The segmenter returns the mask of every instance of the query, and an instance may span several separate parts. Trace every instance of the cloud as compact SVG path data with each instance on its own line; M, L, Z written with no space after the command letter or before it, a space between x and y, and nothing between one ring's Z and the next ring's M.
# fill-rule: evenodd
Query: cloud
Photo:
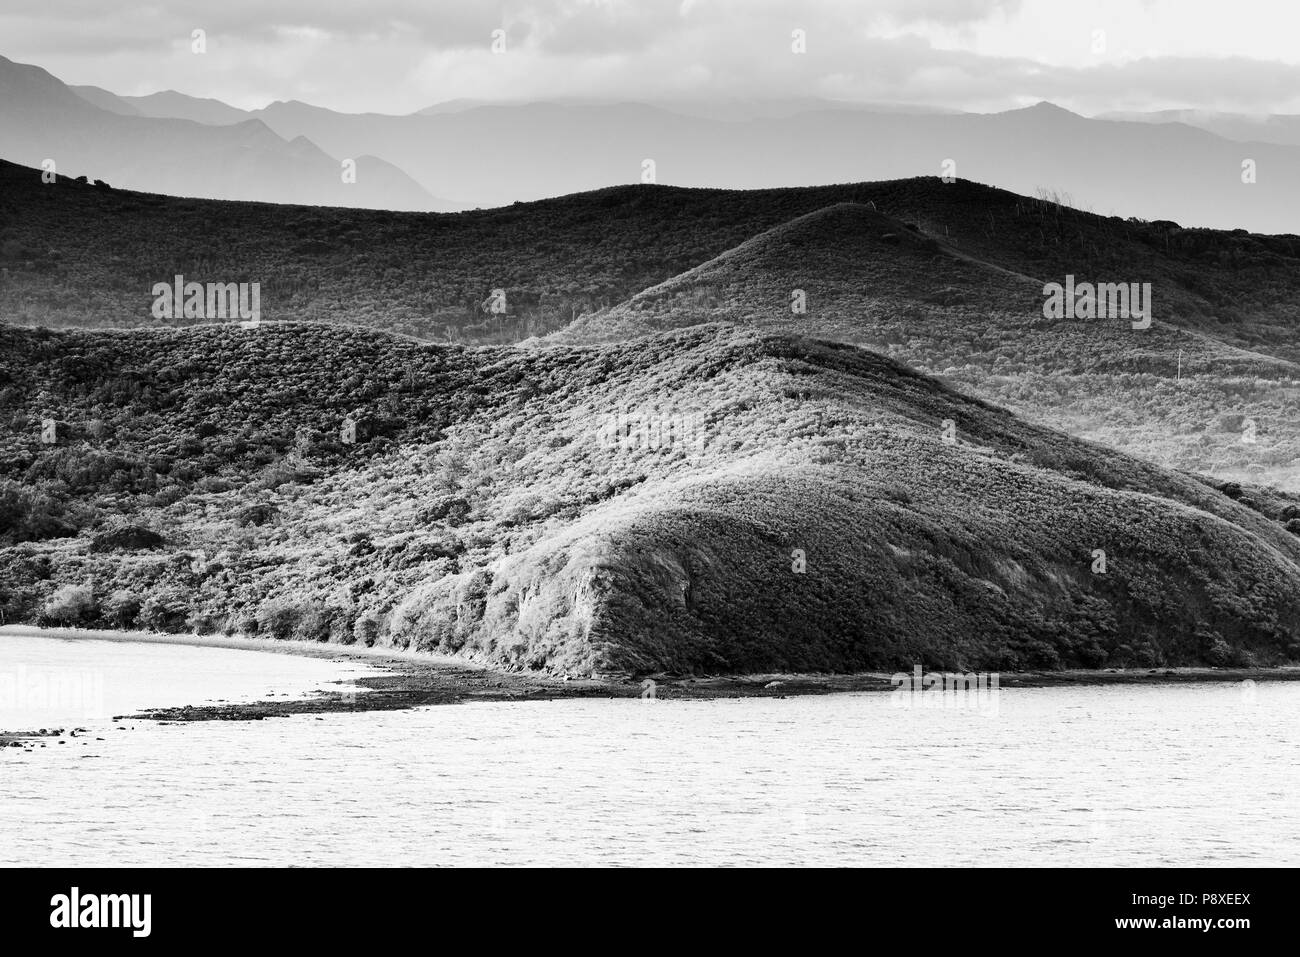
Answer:
M928 23L959 25L985 21L997 13L1018 10L1021 0L717 0L686 0L680 5L642 0L501 0L467 3L462 0L368 0L363 4L331 4L310 0L170 0L165 4L141 4L124 0L47 0L24 10L0 12L1 34L33 53L85 52L98 47L102 53L153 46L162 48L198 27L234 43L263 41L289 28L311 29L334 37L404 35L435 51L487 46L493 28L527 35L537 49L597 55L646 49L661 41L699 29L740 32L757 23L828 30Z
M1140 57L1117 62L1045 63L1029 45L1010 56L976 52L976 43L950 42L966 32L990 31L1021 16L1030 0L685 0L679 3L630 0L503 0L469 3L458 0L369 0L364 4L324 4L316 0L173 0L162 6L111 0L51 0L0 14L1 54L45 67L69 82L97 84L130 95L172 88L253 108L273 99L301 99L338 109L404 112L452 98L529 99L587 96L646 100L667 97L821 97L914 103L970 109L998 109L1047 98L1082 111L1188 106L1259 111L1300 109L1297 65L1242 56ZM189 50L190 32L198 27L208 31L208 53L198 57ZM807 53L791 50L791 30L806 30ZM492 52L492 31L506 30L506 53Z

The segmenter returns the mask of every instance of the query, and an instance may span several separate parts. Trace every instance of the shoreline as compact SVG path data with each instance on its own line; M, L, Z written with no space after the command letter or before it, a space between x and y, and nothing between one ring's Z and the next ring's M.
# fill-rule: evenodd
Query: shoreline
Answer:
M160 721L255 720L292 715L401 710L422 706L497 701L537 701L579 698L638 698L643 696L643 680L568 679L496 670L468 660L393 648L322 644L245 636L180 634L84 629L50 629L24 625L0 625L0 642L7 635L62 639L187 645L296 655L367 665L377 670L375 674L358 676L343 683L364 689L362 693L331 691L295 700L159 708L114 718ZM751 697L780 698L805 695L893 691L892 672L844 674L769 674L709 676L651 675L656 700L702 700ZM998 674L998 689L1127 684L1172 684L1197 682L1300 681L1300 665L1277 668L1213 668L1203 667L1016 672Z

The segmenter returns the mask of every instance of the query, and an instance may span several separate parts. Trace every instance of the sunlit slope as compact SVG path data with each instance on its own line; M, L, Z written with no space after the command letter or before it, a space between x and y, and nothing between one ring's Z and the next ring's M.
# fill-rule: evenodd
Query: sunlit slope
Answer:
M7 620L68 620L69 588L87 591L76 622L419 646L511 667L575 674L895 668L917 663L972 668L1279 662L1300 657L1300 518L1296 500L1243 488L1226 494L1203 482L1043 429L864 349L710 325L595 348L471 349L441 347L345 326L293 324L119 333L0 330L0 380L6 411L0 582ZM43 421L57 422L57 443L41 444Z

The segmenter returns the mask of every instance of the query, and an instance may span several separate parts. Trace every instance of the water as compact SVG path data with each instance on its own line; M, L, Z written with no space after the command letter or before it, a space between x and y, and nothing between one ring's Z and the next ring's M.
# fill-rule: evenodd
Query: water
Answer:
M473 864L1300 865L1300 682L1255 685L1217 684L1001 690L996 710L901 709L887 694L686 702L668 698L467 704L395 712L169 725L79 718L92 734L41 749L0 748L0 865L468 865ZM115 676L105 694L137 706L188 703L322 687L357 670L326 661L252 652L0 636L0 673L70 665ZM0 711L0 729L55 726L48 711Z
M366 668L314 658L225 648L201 647L153 642L125 642L63 637L55 630L42 636L27 634L35 629L0 629L0 732L30 730L37 727L89 726L110 717L147 708L264 700L268 694L303 696L319 690L358 690L348 679L367 672Z

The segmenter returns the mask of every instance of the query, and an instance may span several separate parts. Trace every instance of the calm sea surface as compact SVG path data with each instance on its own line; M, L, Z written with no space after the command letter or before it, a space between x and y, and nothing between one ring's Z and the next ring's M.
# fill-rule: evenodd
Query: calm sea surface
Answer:
M0 748L0 865L477 865L481 864L1298 865L1300 855L1300 682L1002 690L997 698L949 708L910 707L884 693L712 702L597 700L439 706L400 712L167 725L110 718L141 707L246 700L332 687L360 673L358 666L254 651L0 635L0 731L85 727L34 749Z

